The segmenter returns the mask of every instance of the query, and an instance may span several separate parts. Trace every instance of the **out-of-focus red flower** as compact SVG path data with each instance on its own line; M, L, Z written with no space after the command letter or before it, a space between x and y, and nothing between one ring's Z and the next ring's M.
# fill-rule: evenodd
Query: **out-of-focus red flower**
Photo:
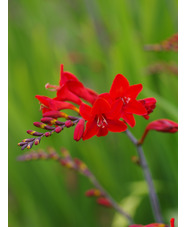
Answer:
M135 125L135 120L133 114L142 115L142 116L147 114L147 112L145 106L140 102L136 100L137 97L140 92L141 92L142 88L142 84L138 84L130 86L128 81L123 75L119 74L117 74L112 84L110 91L110 95L113 100L120 100L121 103L122 101L121 116L131 127L134 127Z
M112 207L112 205L110 201L106 198L105 197L101 197L97 199L97 203L103 206L108 207Z
M57 92L57 97L54 99L61 101L70 101L75 103L79 105L82 103L81 98L90 103L93 104L95 100L97 97L97 93L90 89L85 87L77 78L76 76L69 72L65 72L63 69L63 64L61 64L60 78L59 85L60 86L56 86L48 84L44 87L48 88L52 88L52 90L56 90Z
M74 140L78 141L82 138L84 131L84 129L85 121L82 117L77 124L74 131Z
M154 223L146 225L136 224L131 225L128 227L169 227L167 225L160 223Z
M172 217L170 221L171 227L174 227L174 223L175 219L173 218Z
M79 112L79 109L70 103L56 100L57 99L52 99L48 97L44 96L36 95L35 97L39 100L42 105L41 108L43 113L50 111L57 111L65 109L71 109L77 112Z
M163 132L174 133L178 131L178 125L177 123L167 119L158 119L160 120L156 120L148 124L142 137L139 142L141 144L142 144L146 136L150 130L154 130L156 131Z
M143 99L137 101L141 103L142 103L142 104L145 108L147 112L145 115L142 115L144 118L148 120L149 118L149 114L153 112L153 111L156 106L156 99L154 98L147 98Z
M80 107L80 114L84 119L88 121L86 124L86 128L85 131L83 135L83 140L89 139L95 135L99 137L102 136L106 136L108 133L108 131L115 132L121 132L126 130L127 128L126 124L122 121L118 120L120 118L120 114L121 106L122 103L118 103L118 101L117 101L111 105L110 105L108 101L100 97L94 102L93 107L91 107L86 104L82 103Z

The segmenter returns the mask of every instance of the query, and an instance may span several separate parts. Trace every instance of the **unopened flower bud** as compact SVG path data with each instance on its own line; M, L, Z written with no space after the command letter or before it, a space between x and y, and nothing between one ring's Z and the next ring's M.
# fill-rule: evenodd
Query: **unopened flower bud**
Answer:
M160 120L156 120L148 124L142 137L139 142L139 144L142 144L146 136L150 130L154 130L156 131L163 132L174 133L178 131L178 125L177 123L167 119L158 119Z
M65 123L65 126L68 128L74 125L74 124L71 120L67 120Z
M91 189L87 191L86 191L85 195L88 197L97 197L102 195L101 191L97 189Z
M97 199L97 203L103 206L108 207L112 207L112 205L110 201L106 198L105 197L101 197Z
M82 117L77 124L74 131L74 140L78 141L82 138L84 131L84 127L85 121Z
M147 112L147 114L143 115L144 118L148 120L149 118L149 114L152 113L156 106L156 99L154 98L144 98L146 99L137 100L141 103L142 103L145 108Z
M44 135L42 134L44 133L40 133L33 130L27 130L27 133L31 135L38 136Z
M58 133L60 133L61 132L63 128L60 126L59 126L55 128L55 132Z

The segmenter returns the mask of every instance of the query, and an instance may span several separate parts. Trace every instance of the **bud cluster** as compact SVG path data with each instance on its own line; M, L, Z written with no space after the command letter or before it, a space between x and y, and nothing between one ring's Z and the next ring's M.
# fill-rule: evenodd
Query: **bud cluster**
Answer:
M56 113L53 115L50 115L50 117L45 117L41 119L41 122L34 122L33 125L39 128L47 130L48 131L43 133L32 130L27 130L27 132L28 134L36 137L37 138L30 138L22 140L23 141L17 144L22 147L21 148L22 150L26 149L24 148L31 149L33 145L38 145L40 142L42 137L47 137L51 136L54 132L56 133L60 133L65 127L68 128L73 126L77 124L80 120L80 118L76 117L69 116L66 114L65 113L65 118L68 119L64 122L59 121L53 117L57 115L55 115ZM79 127L78 125L77 127Z

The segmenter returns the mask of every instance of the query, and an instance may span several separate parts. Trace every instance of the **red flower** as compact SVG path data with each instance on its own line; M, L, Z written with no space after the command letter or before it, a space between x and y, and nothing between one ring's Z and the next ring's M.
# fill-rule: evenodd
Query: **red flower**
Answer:
M75 103L79 105L82 103L81 98L87 101L92 104L93 104L95 100L97 97L97 93L90 89L85 87L76 77L76 76L69 72L64 72L63 70L63 66L61 63L61 68L60 77L59 86L56 86L48 84L44 87L49 88L54 88L51 90L56 90L57 92L57 97L55 98L56 100L65 101L70 101Z
M148 120L149 118L149 114L153 112L153 111L156 106L156 99L154 98L147 98L143 99L137 101L141 103L142 103L142 104L145 108L147 112L147 114L143 115L144 118Z
M117 101L110 105L108 101L100 97L98 97L98 99L94 102L93 107L91 107L86 104L82 103L80 107L80 114L84 119L88 121L86 125L86 128L83 136L83 140L89 139L95 135L99 137L102 136L106 136L108 133L108 131L117 132L121 132L126 130L127 128L126 124L118 119L120 118L120 113L121 105L122 104Z
M110 91L110 96L111 96L113 100L120 100L121 103L122 101L121 117L132 127L136 126L135 125L135 120L133 114L142 115L148 114L147 113L146 109L142 103L137 101L136 99L139 93L141 92L142 88L142 84L138 84L130 86L128 81L123 75L119 74L117 74L112 84Z
M154 223L146 225L136 224L131 225L128 227L169 227L167 225L160 223Z
M148 124L142 137L139 142L141 144L142 144L146 136L150 130L153 130L161 132L165 132L174 133L178 131L178 125L177 123L167 119L158 119L160 120L156 120Z
M36 95L35 97L39 100L42 105L41 107L42 111L42 113L44 113L50 111L56 111L64 109L71 109L77 112L79 112L79 109L70 103L65 102L56 100L55 98L53 99L50 98L45 96Z
M171 218L170 222L171 226L172 227L174 227L174 218Z

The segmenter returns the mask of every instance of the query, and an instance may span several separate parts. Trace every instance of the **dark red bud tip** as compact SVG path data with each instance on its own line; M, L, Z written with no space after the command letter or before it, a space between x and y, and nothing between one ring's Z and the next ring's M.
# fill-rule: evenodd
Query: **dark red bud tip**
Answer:
M59 126L55 128L55 132L58 133L60 133L61 132L63 128L60 126Z
M21 142L17 144L19 145L17 146L22 146L28 143L24 142Z
M38 136L40 136L44 134L42 133L41 133L31 130L27 130L27 133L31 135Z
M58 111L51 111L44 113L43 116L44 117L60 118L66 118L67 120L68 116L66 113L65 113Z
M45 128L46 125L44 123L38 122L34 122L33 125L40 128Z
M108 207L112 207L112 205L110 201L106 198L105 197L101 197L97 199L97 203L103 206Z
M49 132L47 132L43 134L47 137L51 136L51 133Z
M41 138L37 138L34 143L36 145L38 145L40 142Z
M91 189L87 191L86 191L85 195L88 197L97 197L102 195L102 193L97 189Z
M51 117L45 117L41 119L41 122L48 124L55 124L56 123L56 119L55 119Z
M78 141L82 138L84 131L84 127L85 121L82 117L77 124L74 131L74 140Z
M74 124L71 120L67 120L65 123L65 126L68 128L74 125Z

